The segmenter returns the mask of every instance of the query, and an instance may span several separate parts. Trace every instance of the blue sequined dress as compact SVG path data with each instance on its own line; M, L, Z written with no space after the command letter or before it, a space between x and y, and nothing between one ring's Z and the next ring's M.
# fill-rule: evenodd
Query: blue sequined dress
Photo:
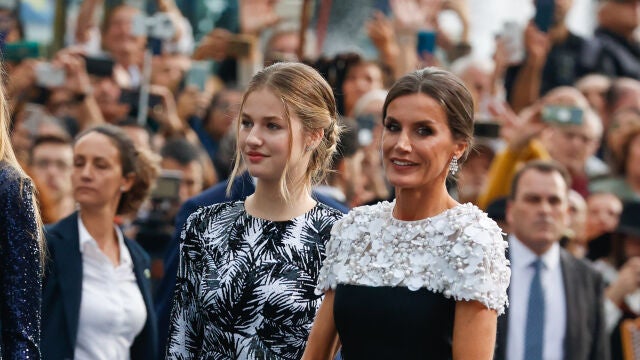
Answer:
M40 339L40 320L42 275L38 242L38 232L33 205L31 201L33 187L30 181L22 178L17 171L5 162L0 161L0 304L0 358L5 360L22 359L40 359L39 343Z

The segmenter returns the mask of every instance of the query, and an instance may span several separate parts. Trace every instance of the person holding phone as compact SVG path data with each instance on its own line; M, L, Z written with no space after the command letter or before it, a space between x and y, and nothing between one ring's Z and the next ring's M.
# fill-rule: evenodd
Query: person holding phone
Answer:
M532 104L542 95L559 86L568 86L573 85L575 81L589 72L582 55L586 48L587 40L571 32L566 25L566 19L574 0L535 0L536 13L533 20L526 26L524 33L525 57L522 63L508 67L505 77L505 85L508 100L516 113Z
M382 139L382 153L387 179L395 188L396 200L352 209L349 214L334 225L316 290L326 296L316 317L303 360L329 359L337 341L341 342L343 359L492 359L496 336L497 316L505 311L510 272L505 256L506 244L496 223L472 204L460 204L449 195L445 185L448 177L456 172L470 150L473 133L473 104L471 95L459 79L448 72L434 68L427 68L405 75L391 87L383 107L384 131Z
M45 232L49 255L43 288L42 345L43 357L49 359L157 359L157 331L155 314L152 307L149 257L140 245L125 237L115 222L116 215L135 213L148 195L159 171L158 166L148 152L136 149L133 143L123 130L112 125L100 125L77 135L73 147L73 167L71 179L74 197L79 210L47 228Z
M506 106L494 115L502 122L500 134L508 146L495 156L490 168L486 187L478 198L478 206L484 209L494 200L508 195L514 173L520 165L534 159L546 160L551 159L558 161L569 171L572 179L570 187L585 197L589 194L588 185L590 180L604 174L608 171L606 164L594 156L602 134L602 125L596 112L590 108L587 99L574 87L559 87L551 91L539 101L517 115Z
M262 70L255 75L243 97L236 130L237 141L235 166L227 190L228 197L242 164L257 181L254 193L242 201L228 202L202 207L191 215L182 230L179 266L168 340L167 359L179 359L205 357L251 359L299 359L302 355L313 319L323 297L314 292L332 225L343 216L341 212L316 201L311 194L312 185L321 179L328 169L341 129L337 122L337 111L332 89L315 69L299 63L277 63Z

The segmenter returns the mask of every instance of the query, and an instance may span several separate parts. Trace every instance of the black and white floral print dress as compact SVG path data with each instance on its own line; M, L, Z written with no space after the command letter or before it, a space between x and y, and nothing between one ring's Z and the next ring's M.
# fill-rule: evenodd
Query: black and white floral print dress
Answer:
M254 217L247 213L243 202L232 202L201 208L190 216L182 233L181 256L171 321L167 355L169 359L301 359L316 312L323 298L314 292L325 255L325 244L329 239L332 226L343 214L319 202L311 211L288 221L270 221Z

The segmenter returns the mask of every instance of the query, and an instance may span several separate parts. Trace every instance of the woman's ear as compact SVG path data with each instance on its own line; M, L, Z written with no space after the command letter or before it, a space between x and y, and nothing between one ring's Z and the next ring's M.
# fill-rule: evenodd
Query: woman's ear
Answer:
M317 129L310 132L307 135L305 149L313 150L314 149L319 145L322 140L324 136L324 129Z
M120 188L121 192L126 192L130 190L133 186L135 182L135 175L134 173L130 173L129 175L123 176Z
M469 145L467 142L461 141L455 145L454 156L459 160L466 151Z

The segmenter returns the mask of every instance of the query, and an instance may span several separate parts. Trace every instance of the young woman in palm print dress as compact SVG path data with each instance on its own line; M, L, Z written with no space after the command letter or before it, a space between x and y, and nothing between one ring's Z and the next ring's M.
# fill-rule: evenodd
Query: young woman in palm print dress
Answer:
M334 153L340 128L337 124L336 107L331 88L315 70L305 64L273 64L254 76L243 98L237 132L237 149L235 175L241 162L245 164L249 172L257 181L255 193L244 201L220 204L202 208L190 216L182 232L181 259L171 320L168 353L168 359L298 359L302 356L315 314L322 300L314 292L332 225L342 216L340 212L315 201L311 196L311 186L322 178Z

